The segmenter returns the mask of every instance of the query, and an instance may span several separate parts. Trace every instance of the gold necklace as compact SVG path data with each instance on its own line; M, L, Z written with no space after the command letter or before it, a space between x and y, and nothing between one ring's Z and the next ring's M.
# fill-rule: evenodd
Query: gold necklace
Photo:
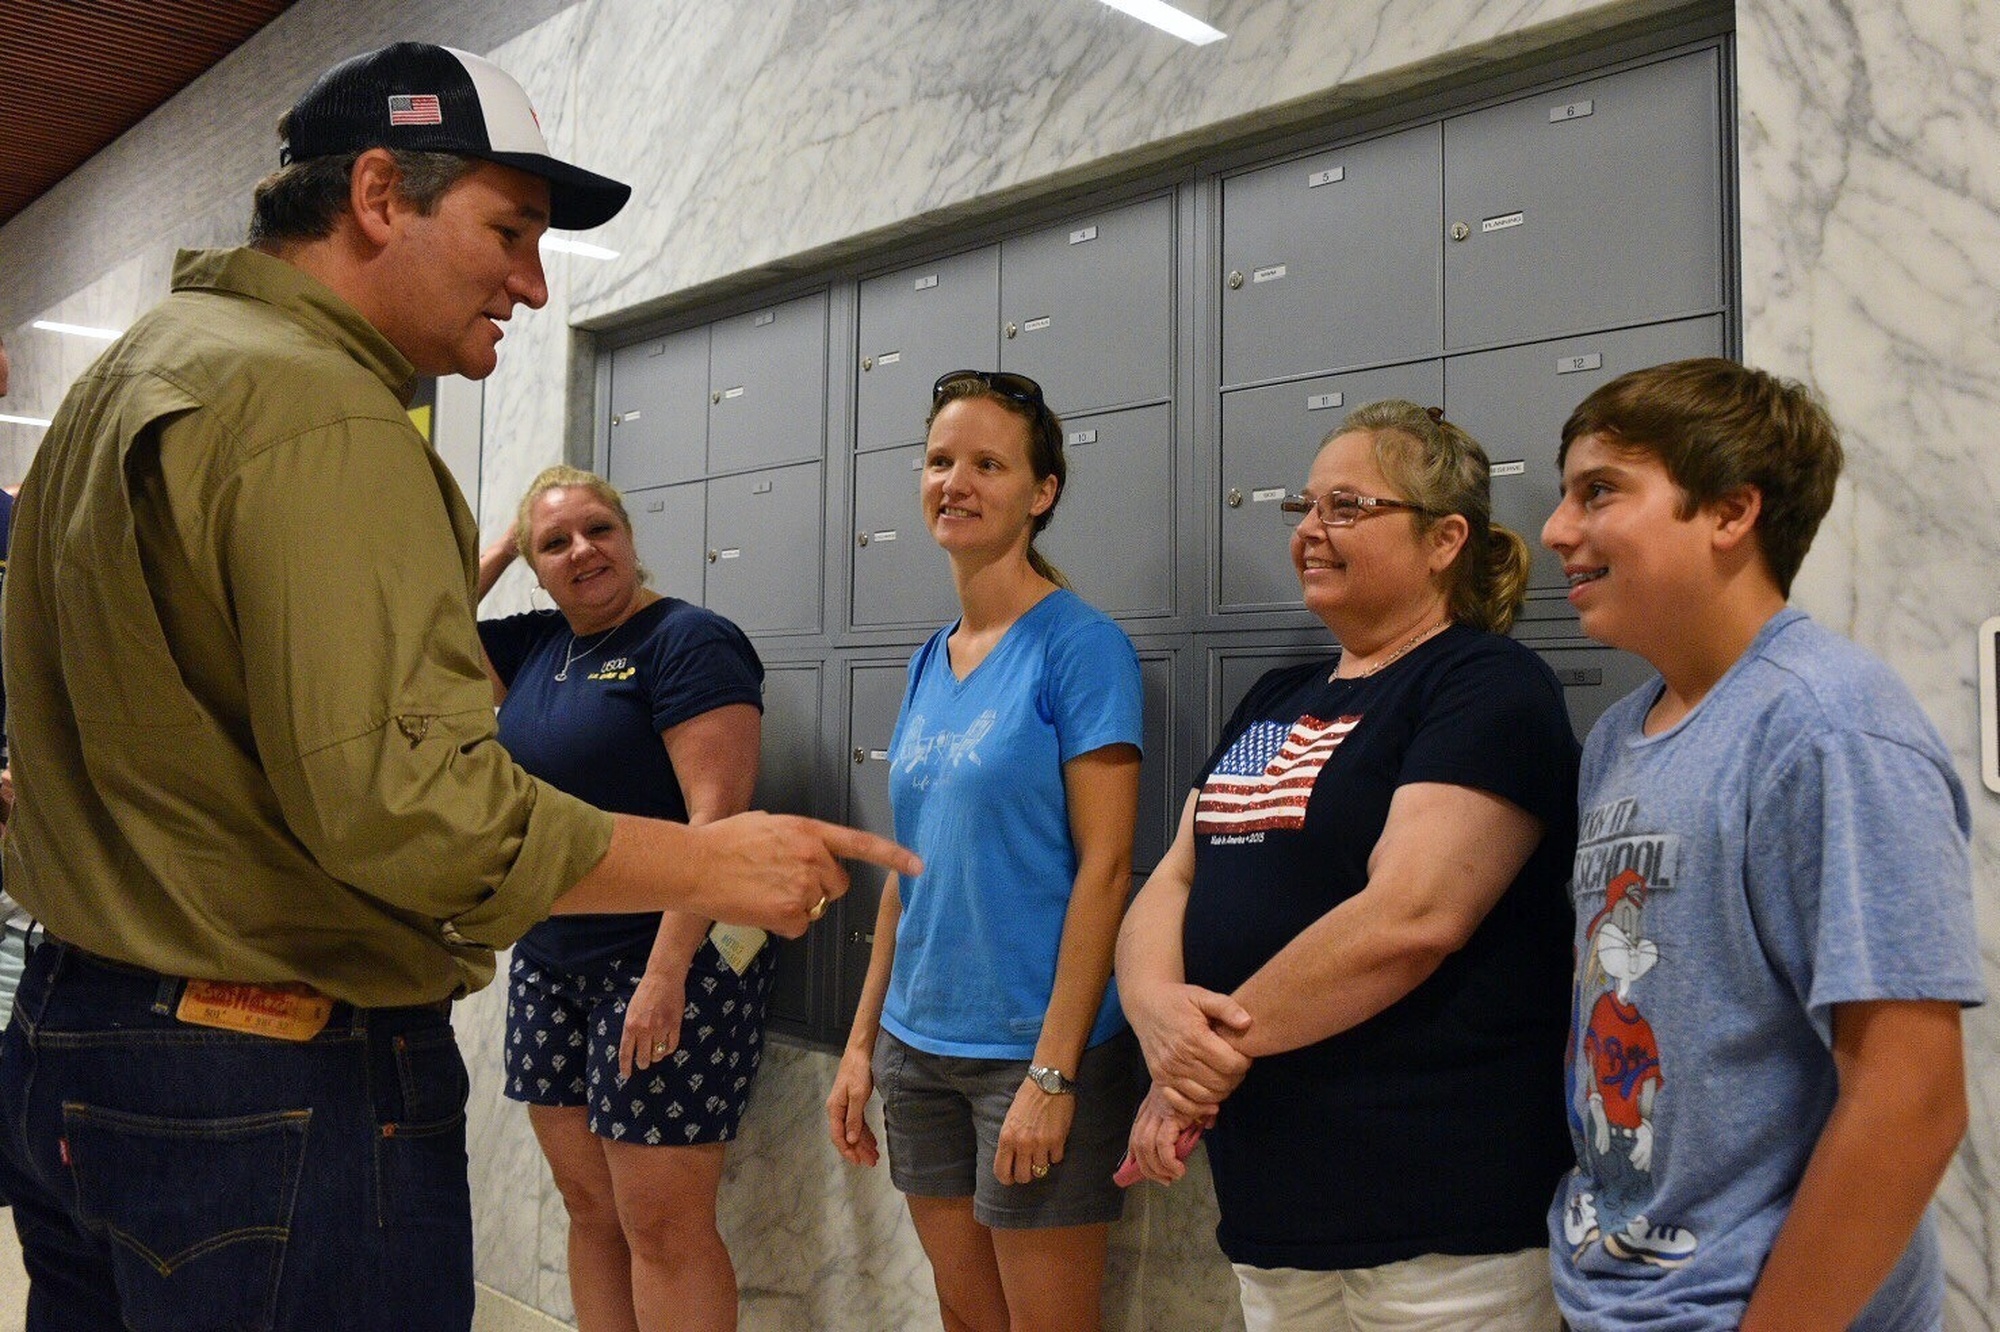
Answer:
M1387 657L1353 676L1342 677L1338 674L1339 663L1329 678L1329 683L1342 678L1352 680L1365 679L1383 670L1429 637L1441 631L1451 623L1449 615L1424 627Z

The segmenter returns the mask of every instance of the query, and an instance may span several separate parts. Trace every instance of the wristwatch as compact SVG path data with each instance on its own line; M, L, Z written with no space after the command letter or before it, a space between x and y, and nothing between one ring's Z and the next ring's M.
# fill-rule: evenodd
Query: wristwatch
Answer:
M1067 1095L1076 1093L1078 1084L1053 1067L1036 1065L1029 1068L1027 1076L1045 1093L1052 1095Z

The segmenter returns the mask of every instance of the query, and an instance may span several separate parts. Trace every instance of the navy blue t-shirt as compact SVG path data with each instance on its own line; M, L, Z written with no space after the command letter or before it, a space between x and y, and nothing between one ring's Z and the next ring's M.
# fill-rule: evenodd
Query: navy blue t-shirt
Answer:
M1542 660L1511 639L1454 625L1375 676L1330 681L1334 660L1269 672L1246 695L1201 775L1195 822L1196 867L1183 928L1186 978L1226 994L1330 909L1362 890L1397 787L1409 782L1444 783L1495 793L1537 817L1546 830L1537 850L1468 943L1406 997L1354 1028L1307 1047L1257 1060L1207 1140L1222 1218L1217 1237L1232 1262L1321 1270L1373 1267L1428 1253L1502 1253L1546 1244L1545 1207L1570 1156L1561 1106L1561 1069L1570 967L1570 911L1565 886L1575 841L1577 748L1558 683Z
M747 703L761 708L762 666L751 643L733 623L701 607L663 597L605 635L575 639L562 615L532 612L479 623L483 645L508 694L499 711L498 738L524 770L606 811L685 821L687 808L661 732L726 704ZM658 913L629 915L571 915L553 918L534 927L515 946L543 965L573 972L591 970L617 956L642 963L658 927Z

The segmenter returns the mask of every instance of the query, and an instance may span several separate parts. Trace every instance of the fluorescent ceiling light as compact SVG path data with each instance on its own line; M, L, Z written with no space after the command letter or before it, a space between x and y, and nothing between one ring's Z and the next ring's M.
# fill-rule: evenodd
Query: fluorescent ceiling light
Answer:
M1195 45L1205 45L1225 38L1226 34L1160 0L1100 0L1107 5Z
M48 419L0 413L0 423L5 423L47 428L51 423Z
M35 320L32 325L35 329L108 341L113 340L121 335L121 330L103 328L43 320Z
M545 234L541 239L541 243L544 248L552 251L577 255L598 260L610 260L619 257L619 252L583 242L556 237Z

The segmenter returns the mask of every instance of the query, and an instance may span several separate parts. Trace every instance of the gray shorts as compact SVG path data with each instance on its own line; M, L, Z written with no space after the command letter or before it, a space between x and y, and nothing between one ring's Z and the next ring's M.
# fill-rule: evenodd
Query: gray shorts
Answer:
M885 1031L880 1034L872 1061L875 1084L882 1097L892 1183L903 1194L942 1198L972 1197L975 1219L991 1228L1038 1229L1109 1223L1121 1216L1124 1192L1111 1180L1126 1151L1131 1123L1144 1090L1138 1075L1143 1066L1135 1038L1128 1029L1084 1052L1078 1070L1077 1112L1061 1159L1044 1178L1020 1185L1001 1183L992 1172L1000 1129L1031 1062L936 1055L912 1048Z

